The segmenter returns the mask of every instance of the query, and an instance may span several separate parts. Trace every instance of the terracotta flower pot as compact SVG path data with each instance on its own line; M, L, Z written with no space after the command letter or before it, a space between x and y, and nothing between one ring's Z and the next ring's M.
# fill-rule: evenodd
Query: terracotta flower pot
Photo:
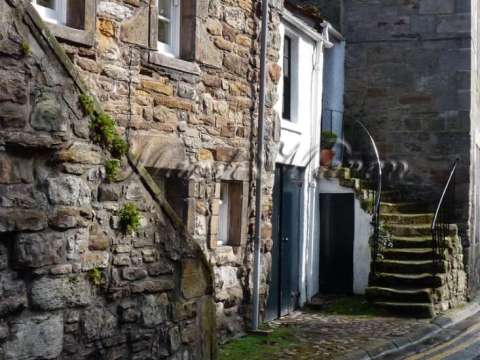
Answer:
M320 157L321 166L328 167L330 167L332 163L333 158L335 154L333 150L329 149L322 149L321 152L321 159Z

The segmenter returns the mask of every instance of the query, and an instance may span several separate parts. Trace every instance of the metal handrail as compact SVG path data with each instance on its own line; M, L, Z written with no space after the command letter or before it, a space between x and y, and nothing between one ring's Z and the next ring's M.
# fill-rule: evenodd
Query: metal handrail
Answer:
M372 222L373 228L373 259L371 272L374 277L376 274L376 267L378 259L379 251L379 244L380 222L381 195L382 191L382 164L378 148L375 141L373 137L365 125L359 120L355 120L365 132L369 138L375 154L377 163L378 171L378 179L377 190L375 196L375 201L374 205Z
M438 265L441 259L445 239L450 228L450 224L452 220L451 214L446 211L452 211L454 205L455 185L454 178L459 161L458 157L454 162L451 168L448 179L444 187L433 218L431 226L432 240L432 246L433 266L434 264L433 272L436 273ZM445 201L450 197L451 204L446 204Z

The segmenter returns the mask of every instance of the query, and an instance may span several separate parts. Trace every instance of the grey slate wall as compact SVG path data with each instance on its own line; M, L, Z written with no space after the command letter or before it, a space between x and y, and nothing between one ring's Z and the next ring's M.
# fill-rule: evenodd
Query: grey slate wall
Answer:
M466 225L468 216L468 207L470 136L470 2L466 0L397 0L385 1L363 0L344 0L343 32L347 39L346 82L346 114L347 122L359 117L364 121L378 143L383 160L404 161L409 167L403 178L399 173L390 174L389 180L413 185L414 190L409 192L416 200L436 201L447 178L448 170L456 157L462 158L457 179L458 220ZM468 238L464 236L464 245L468 245Z

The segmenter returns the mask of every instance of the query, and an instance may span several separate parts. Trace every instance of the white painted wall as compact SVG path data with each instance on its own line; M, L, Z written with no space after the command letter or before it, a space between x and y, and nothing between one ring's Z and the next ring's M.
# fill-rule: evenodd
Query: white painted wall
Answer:
M283 22L280 27L280 33L282 41L281 55L283 52L283 40L285 33L292 38L292 68L297 73L292 78L292 121L281 120L281 145L276 161L277 163L298 166L305 169L305 175L303 191L302 212L300 216L302 226L300 244L300 306L318 292L319 266L318 260L319 248L319 208L318 185L314 175L319 163L319 155L321 124L323 69L323 48L321 44L314 41L303 32ZM278 87L279 99L275 107L278 114L282 114L283 77ZM282 67L282 58L278 63Z
M373 231L371 224L372 216L362 209L360 201L355 198L354 203L354 228L353 275L353 292L356 294L364 294L368 284L370 270L371 254L369 244L369 239ZM340 186L338 179L322 179L320 182L319 193L336 193L338 194L353 193L352 189Z

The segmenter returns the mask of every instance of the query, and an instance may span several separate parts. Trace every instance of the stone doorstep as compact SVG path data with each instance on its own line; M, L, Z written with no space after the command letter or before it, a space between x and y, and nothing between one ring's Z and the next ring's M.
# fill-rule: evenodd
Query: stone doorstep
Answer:
M441 314L432 319L430 323L422 327L411 334L391 340L381 341L376 341L367 346L363 349L353 351L346 354L335 357L334 360L370 360L377 359L381 356L395 353L411 345L413 345L433 336L441 330L452 326L480 311L480 292L478 292L473 300L460 309L453 310L446 314Z

